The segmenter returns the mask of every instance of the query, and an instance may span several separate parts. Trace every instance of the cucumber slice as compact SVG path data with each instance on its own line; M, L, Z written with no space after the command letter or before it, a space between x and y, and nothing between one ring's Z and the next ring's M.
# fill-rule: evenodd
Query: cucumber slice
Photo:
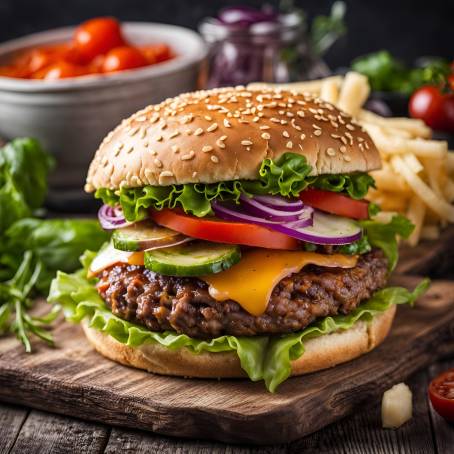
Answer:
M146 268L164 275L179 276L200 276L206 274L217 273L229 268L240 260L241 254L239 246L205 242L191 242L193 243L157 250L145 251L144 256L144 263Z
M120 229L115 230L112 236L112 241L115 248L124 251L139 251L177 245L191 240L192 239L178 232L157 225L150 221L142 221Z

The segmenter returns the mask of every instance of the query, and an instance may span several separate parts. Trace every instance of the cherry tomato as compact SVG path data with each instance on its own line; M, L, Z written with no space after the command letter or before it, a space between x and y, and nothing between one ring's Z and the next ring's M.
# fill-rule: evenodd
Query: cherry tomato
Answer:
M262 226L246 223L225 221L213 218L207 219L188 215L176 210L165 209L161 211L152 211L150 216L156 223L191 237L216 242L243 245L259 247L271 249L280 249L291 250L298 249L299 241L280 232L276 232Z
M114 72L136 68L148 65L146 58L137 48L124 46L110 50L106 55L102 67L102 71L106 73Z
M429 397L433 407L437 412L439 414L448 421L454 422L454 369L450 369L437 377L431 381L428 391Z
M173 56L169 46L165 44L161 43L159 44L150 45L146 46L142 46L139 48L147 60L148 64L153 64L168 60L172 58Z
M88 72L86 68L76 65L72 63L61 60L33 74L32 78L39 79L52 80L56 80L66 78L76 77L88 74Z
M106 53L113 48L125 45L125 41L122 35L119 22L115 19L110 17L101 17L86 21L77 27L74 37L74 44L78 52L87 63L98 55Z
M306 204L313 207L332 214L343 216L355 219L369 219L368 206L369 206L368 202L361 200L355 200L347 196L335 192L309 188L300 193L300 199Z
M443 96L438 87L432 86L424 86L419 89L411 96L409 106L410 115L415 118L421 118L426 124L435 129L441 130L454 131L454 93L449 93Z
M450 89L454 91L454 74L452 74L448 76L448 82Z

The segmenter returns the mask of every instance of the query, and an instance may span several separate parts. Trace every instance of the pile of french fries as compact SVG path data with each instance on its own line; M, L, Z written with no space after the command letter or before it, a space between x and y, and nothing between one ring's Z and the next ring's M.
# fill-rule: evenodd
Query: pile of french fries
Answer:
M435 239L439 237L441 229L449 223L454 223L454 152L449 152L447 141L431 140L432 130L420 120L407 118L392 118L382 117L362 108L370 93L370 88L367 78L359 73L350 72L343 76L335 76L313 81L272 85L280 88L312 93L335 105L340 109L352 115L368 132L381 154L383 165L382 169L370 173L376 181L376 189L371 189L367 198L381 206L382 210L377 216L379 220L388 221L395 213L405 214L416 226L408 242L412 247L422 239ZM271 84L256 83L249 86L251 90Z

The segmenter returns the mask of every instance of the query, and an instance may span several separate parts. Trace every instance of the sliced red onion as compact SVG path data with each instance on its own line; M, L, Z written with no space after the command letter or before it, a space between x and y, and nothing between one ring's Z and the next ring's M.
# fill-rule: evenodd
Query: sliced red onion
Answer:
M219 218L234 221L246 222L261 225L303 241L317 244L336 245L348 244L360 239L362 234L361 229L355 221L347 218L327 214L316 211L311 217L291 222L279 222L267 220L244 212L239 209L228 207L217 202L212 202L212 206L215 213Z
M133 224L125 220L122 210L120 207L112 207L108 205L104 204L98 211L98 218L101 225L103 229L108 230L116 229L124 227Z
M248 213L267 220L276 221L285 221L283 222L297 221L303 218L310 217L312 210L310 207L306 207L300 200L299 209L294 211L288 211L284 209L279 205L270 206L263 203L255 197L248 197L243 194L240 197L244 211Z
M302 201L298 199L288 199L284 197L278 196L254 196L254 200L258 201L265 205L275 208L278 208L284 211L297 211L301 209L304 205Z
M292 225L299 228L310 226L312 223L312 209L308 210L308 211L304 218L301 218L296 221L288 222L273 221L252 215L238 209L221 204L213 200L212 205L213 210L218 217L222 219L256 224L264 226L274 230L280 230L283 225Z
M234 25L246 27L261 22L275 22L278 18L278 14L272 10L261 10L246 6L237 6L235 7L227 7L221 10L218 15L219 21L226 25Z

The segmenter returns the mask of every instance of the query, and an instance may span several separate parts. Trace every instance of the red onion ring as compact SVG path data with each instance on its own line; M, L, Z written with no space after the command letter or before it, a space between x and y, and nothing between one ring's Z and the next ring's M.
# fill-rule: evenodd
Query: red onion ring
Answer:
M242 205L247 212L248 213L267 220L276 221L285 221L283 222L298 221L302 217L307 216L307 212L311 210L300 201L299 208L295 211L288 211L282 208L286 205L277 205L271 206L263 203L255 197L248 197L243 194L240 197Z
M108 205L104 204L98 211L98 218L101 225L103 229L107 230L111 230L121 228L133 224L125 220L122 210L120 207L112 207Z

